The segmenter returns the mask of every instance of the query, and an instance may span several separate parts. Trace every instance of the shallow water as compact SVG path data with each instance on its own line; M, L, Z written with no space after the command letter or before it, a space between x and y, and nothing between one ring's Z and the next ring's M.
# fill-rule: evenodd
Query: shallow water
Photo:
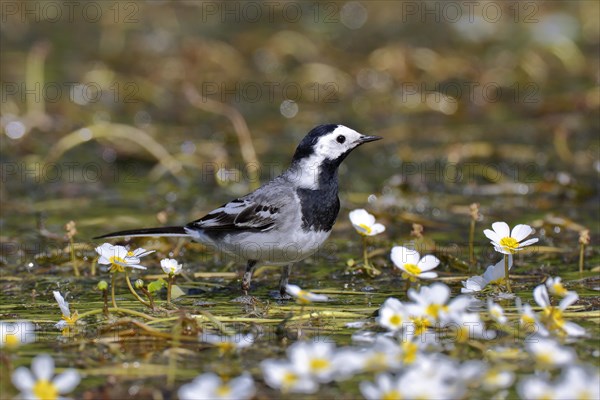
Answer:
M86 375L74 396L146 398L160 392L165 398L175 394L178 386L206 370L230 377L249 370L257 382L259 398L276 398L281 393L265 386L258 363L269 357L284 357L285 349L298 338L326 337L340 346L349 345L356 330L344 324L364 319L376 331L374 313L390 295L406 301L405 282L388 258L392 245L412 244L441 258L440 279L451 287L453 296L459 294L462 281L501 259L481 232L497 220L533 225L540 246L516 256L513 284L517 296L533 304L531 290L549 276L560 276L581 298L568 317L588 329L589 338L572 343L580 359L597 365L599 324L598 174L599 170L598 6L592 2L548 3L526 2L533 8L502 6L503 17L496 22L480 21L478 35L438 10L439 20L423 12L418 3L365 2L362 8L342 12L343 3L301 4L303 13L297 22L276 12L275 21L249 21L238 8L239 20L212 14L199 3L175 6L165 3L99 2L103 16L98 22L76 13L73 20L48 18L39 2L37 14L23 14L23 2L2 23L2 185L0 189L2 242L0 312L2 321L29 320L36 324L38 340L10 354L12 366L29 365L31 357L44 351L53 355L59 367L73 366ZM135 277L160 274L159 259L173 256L184 264L185 275L176 282L185 293L173 305L152 313L151 330L101 313L85 318L78 333L64 339L54 325L61 317L51 292L59 289L79 314L102 307L102 297L96 286L100 279L111 281L107 272L93 274L95 235L121 229L187 223L283 171L297 143L316 124L338 121L364 133L382 135L385 140L356 149L340 169L342 212L324 251L295 266L290 282L330 297L330 302L303 306L273 297L280 271L272 268L258 269L251 292L256 304L239 304L241 263L205 251L202 246L184 241L137 239L129 244L157 250L143 262L149 269ZM213 347L171 332L179 318L194 318L205 331L218 330L204 312L223 322L229 332L262 332L259 342L239 353L222 355ZM371 260L383 273L375 278L346 271L349 260L362 261L362 242L348 221L349 210L366 207L388 228L370 241ZM348 381L323 385L317 397L356 398L359 381L373 377L361 374ZM468 265L469 204L479 202L482 215L475 229L476 265ZM75 258L83 276L75 278L64 224L76 221ZM585 249L585 274L578 274L579 231L589 228L593 242ZM120 282L117 299L119 307L145 312ZM509 361L519 376L533 372L526 358ZM415 243L410 233L412 223L423 224L425 239ZM16 393L8 380L7 365L3 363L2 393ZM461 359L483 358L486 350L468 348ZM513 301L500 301L512 322L517 318ZM515 338L509 334L484 345L513 345ZM198 272L224 273L220 278L192 278ZM185 85L195 86L201 100L195 102ZM244 122L249 128L251 142L244 142ZM165 307L164 289L155 301ZM352 30L366 14L368 22Z

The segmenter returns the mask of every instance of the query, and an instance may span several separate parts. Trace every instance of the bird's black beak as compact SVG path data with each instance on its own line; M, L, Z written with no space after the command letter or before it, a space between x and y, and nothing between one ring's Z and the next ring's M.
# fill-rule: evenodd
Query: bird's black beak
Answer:
M382 137L376 136L371 136L363 135L357 140L358 144L361 144L378 140L382 139Z

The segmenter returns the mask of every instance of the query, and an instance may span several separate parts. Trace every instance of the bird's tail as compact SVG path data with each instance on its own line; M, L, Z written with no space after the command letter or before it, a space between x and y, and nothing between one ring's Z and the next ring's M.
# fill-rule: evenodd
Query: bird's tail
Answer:
M119 237L168 237L166 236L175 237L185 237L189 236L189 235L182 226L171 226L169 227L147 228L120 231L107 234L95 237L92 239L101 239Z

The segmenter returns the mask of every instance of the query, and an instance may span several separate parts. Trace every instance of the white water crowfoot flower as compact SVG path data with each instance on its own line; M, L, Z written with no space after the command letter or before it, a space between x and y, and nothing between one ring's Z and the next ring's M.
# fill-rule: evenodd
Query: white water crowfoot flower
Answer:
M375 377L375 384L364 380L360 384L360 390L365 399L370 400L400 400L405 398L401 383L403 382L393 375L385 374L380 374Z
M368 257L368 250L367 237L376 235L385 231L385 226L375 222L375 217L363 209L358 209L350 212L349 217L353 226L363 239L363 264L356 266L362 268L369 276L376 276L382 273L370 263Z
M408 293L408 297L416 303L406 306L412 316L423 317L427 318L433 323L446 319L451 314L459 314L464 313L472 301L470 297L466 296L457 296L449 302L451 292L449 287L442 283L435 283L431 285L422 287L418 292L413 289L409 289Z
M408 317L405 306L396 298L387 298L379 310L379 314L377 321L379 325L393 332L396 332L402 329L403 323L407 321Z
M552 367L565 366L571 364L576 361L576 355L573 349L561 346L559 343L551 339L536 338L536 339L526 344L527 351L533 356L537 364L543 367Z
M249 373L244 373L238 377L225 382L216 374L210 372L199 375L191 382L180 387L178 394L180 400L211 400L215 399L228 400L244 400L252 398L256 392L254 381Z
M304 376L308 376L317 381L323 383L329 383L333 378L335 371L333 360L335 352L335 344L323 341L325 338L315 338L315 340L322 340L313 342L297 342L290 346L287 351L289 359L292 364L295 371Z
M261 362L261 367L265 382L272 388L281 390L284 393L299 393L310 394L314 393L318 390L319 385L315 380L308 376L299 374L291 363L286 360L280 360L268 359Z
M550 294L555 295L560 297L564 297L568 295L570 293L574 293L567 290L563 285L560 277L549 277L545 282L545 284Z
M146 267L140 265L140 257L147 255L154 251L148 251L144 249L137 249L131 252L127 250L124 246L112 245L108 243L105 243L95 249L100 256L97 264L105 265L109 265L109 272L124 272L125 268L146 269Z
M490 240L496 251L505 254L512 254L523 249L525 247L537 242L539 238L533 238L522 242L525 238L531 234L533 230L530 226L522 224L516 225L511 232L507 223L503 222L494 222L492 225L493 230L485 229L484 233Z
M349 212L349 217L352 224L358 233L364 236L373 236L381 233L385 231L385 226L379 223L376 223L375 217L363 209L357 209Z
M491 298L488 298L488 311L492 319L501 325L505 325L506 324L508 320L506 316L504 314L504 309L499 305L493 302Z
M36 341L36 333L34 324L28 321L22 321L4 322L0 321L0 349L5 347L11 349L17 348L18 346L34 342Z
M541 321L549 331L567 335L568 336L585 336L585 329L575 323L564 320L563 314L564 310L570 306L578 300L578 294L575 292L570 292L559 302L558 306L552 306L550 300L546 286L542 284L536 287L533 292L533 295L536 302L542 309L540 319Z
M173 259L165 258L167 259L162 259L160 262L161 267L165 274L169 275L170 276L178 275L181 273L182 269L182 264L177 263L177 260Z
M37 356L32 360L31 371L25 367L20 367L15 370L12 375L12 381L14 386L21 392L20 397L26 399L50 400L61 399L65 399L61 395L70 393L79 383L81 379L80 375L75 369L69 369L53 378L54 374L54 361L52 357L46 354L42 354Z
M55 327L62 330L62 335L67 337L70 333L70 330L75 327L75 325L79 317L77 311L71 314L68 302L62 296L59 291L53 291L54 297L58 304L62 314L62 318L59 322L55 324Z
M469 278L465 281L462 281L461 293L472 293L481 291L488 285L505 285L505 260L502 259L494 265L489 265L482 276L476 276ZM508 254L509 270L512 268L513 262L513 256Z
M402 277L413 282L419 279L433 279L437 277L437 273L430 271L438 266L440 262L434 255L427 255L421 258L419 253L415 250L400 246L394 246L391 251L391 258L396 267L397 267L403 271Z
M298 285L287 284L286 287L286 292L293 297L296 298L298 303L303 304L309 304L313 302L324 302L328 301L328 297L325 295L317 294L301 289Z
M594 369L590 369L580 366L570 366L563 370L563 371L558 379L554 382L549 382L545 378L538 376L529 376L521 380L517 386L517 391L521 399L528 400L545 400L549 399L564 400L587 400L600 398L600 374Z

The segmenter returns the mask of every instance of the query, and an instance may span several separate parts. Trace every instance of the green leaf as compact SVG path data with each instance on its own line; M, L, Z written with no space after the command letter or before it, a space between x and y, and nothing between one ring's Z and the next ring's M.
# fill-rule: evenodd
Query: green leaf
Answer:
M151 294L152 293L159 291L162 288L167 286L167 282L164 279L160 278L148 284L148 290Z

